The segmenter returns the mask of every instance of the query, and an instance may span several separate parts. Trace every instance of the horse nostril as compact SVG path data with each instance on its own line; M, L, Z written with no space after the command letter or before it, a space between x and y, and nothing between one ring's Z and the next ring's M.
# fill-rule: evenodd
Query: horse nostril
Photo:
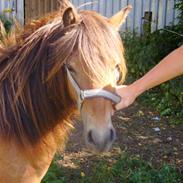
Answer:
M94 140L92 136L92 131L91 129L88 133L88 142L92 144L95 144Z
M110 141L113 141L115 138L115 133L113 129L110 129Z

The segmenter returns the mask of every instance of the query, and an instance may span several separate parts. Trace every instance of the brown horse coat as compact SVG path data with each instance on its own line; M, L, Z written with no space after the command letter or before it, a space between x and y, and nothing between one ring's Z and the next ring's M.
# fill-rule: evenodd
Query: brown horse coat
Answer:
M88 76L83 70L79 70L82 75L78 77L86 77L80 79L82 88L95 87L105 87L114 82L113 71L117 62L122 74L121 80L125 80L126 68L123 55L123 48L120 37L111 25L112 24L116 27L122 24L131 7L128 7L117 14L117 17L113 16L110 21L94 12L86 11L78 13L70 3L65 3L65 10L62 15L59 12L55 19L43 26L46 21L43 19L28 26L28 30L17 36L13 34L3 39L0 48L0 183L39 183L45 174L52 160L55 153L64 143L71 125L71 120L75 113L75 104L74 97L68 82L64 66L68 60L72 61L72 56L79 60L75 68L88 70ZM103 99L86 102L83 110L87 115L87 110L92 112L93 119L97 116L102 121L101 115L94 115L98 112L96 106L94 109L87 107L87 104L97 106L97 102L100 101L100 114L109 114L112 109L110 102ZM101 126L105 127L104 122Z

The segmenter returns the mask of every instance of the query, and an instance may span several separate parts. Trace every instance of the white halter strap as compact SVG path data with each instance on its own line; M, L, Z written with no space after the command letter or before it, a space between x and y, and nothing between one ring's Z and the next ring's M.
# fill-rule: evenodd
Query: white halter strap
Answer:
M78 109L81 110L82 106L83 103L85 99L89 98L102 97L107 99L111 101L115 104L119 103L121 101L121 97L120 96L116 94L103 89L96 89L82 90L72 76L68 68L66 67L68 66L65 66L67 73L68 78L71 83L77 94L78 100L77 99Z

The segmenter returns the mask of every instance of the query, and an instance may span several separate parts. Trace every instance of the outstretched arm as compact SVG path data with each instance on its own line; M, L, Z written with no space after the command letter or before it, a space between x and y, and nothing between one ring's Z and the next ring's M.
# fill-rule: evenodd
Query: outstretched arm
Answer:
M118 110L127 107L132 104L137 97L141 94L147 90L156 86L160 84L176 77L182 74L183 74L183 46L171 52L168 56L167 56L158 64L146 74L141 78L130 85L128 86L120 86L116 88L116 92L120 95L122 99L120 103L116 105L116 109Z

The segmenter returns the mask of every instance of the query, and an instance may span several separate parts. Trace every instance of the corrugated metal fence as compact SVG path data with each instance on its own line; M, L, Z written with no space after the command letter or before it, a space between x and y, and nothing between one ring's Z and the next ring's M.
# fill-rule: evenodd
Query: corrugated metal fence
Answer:
M6 17L9 18L14 18L16 17L23 25L24 21L24 0L0 0L0 14L1 14Z
M84 9L93 10L98 12L105 16L109 17L116 13L117 12L122 8L130 4L134 7L132 11L129 15L125 24L122 28L123 31L128 30L135 31L139 33L142 33L142 27L144 19L143 18L145 14L145 12L152 12L152 19L151 30L154 31L154 30L162 28L168 25L172 25L177 23L176 21L177 11L175 11L174 6L176 2L176 0L72 0L73 4L80 9ZM87 5L90 1L91 5Z
M45 15L45 14L56 10L59 6L59 2L56 0L0 0L0 13L4 14L7 17L16 17L23 25L25 22L29 22L32 19L36 19L40 17Z
M13 15L13 11L12 11L15 7L15 1L13 0L12 1L8 0L0 0L0 13L6 15L8 17L12 17Z
M177 0L71 0L74 5L79 9L93 10L98 12L105 16L110 17L122 8L130 4L133 6L133 10L129 15L126 22L122 28L123 31L128 30L134 31L142 34L142 27L144 20L143 18L145 14L150 13L151 18L153 23L151 25L151 31L165 27L167 25L171 25L176 24L177 20L176 21L177 11L173 8ZM16 14L19 20L23 23L24 18L28 19L31 12L33 18L38 15L42 15L42 12L38 6L43 6L42 9L48 10L47 12L52 10L53 3L49 3L49 1L53 1L54 3L58 0L37 0L39 1L33 0L0 0L0 12L3 12L9 16ZM11 12L12 9L16 11ZM87 3L91 3L88 6Z

